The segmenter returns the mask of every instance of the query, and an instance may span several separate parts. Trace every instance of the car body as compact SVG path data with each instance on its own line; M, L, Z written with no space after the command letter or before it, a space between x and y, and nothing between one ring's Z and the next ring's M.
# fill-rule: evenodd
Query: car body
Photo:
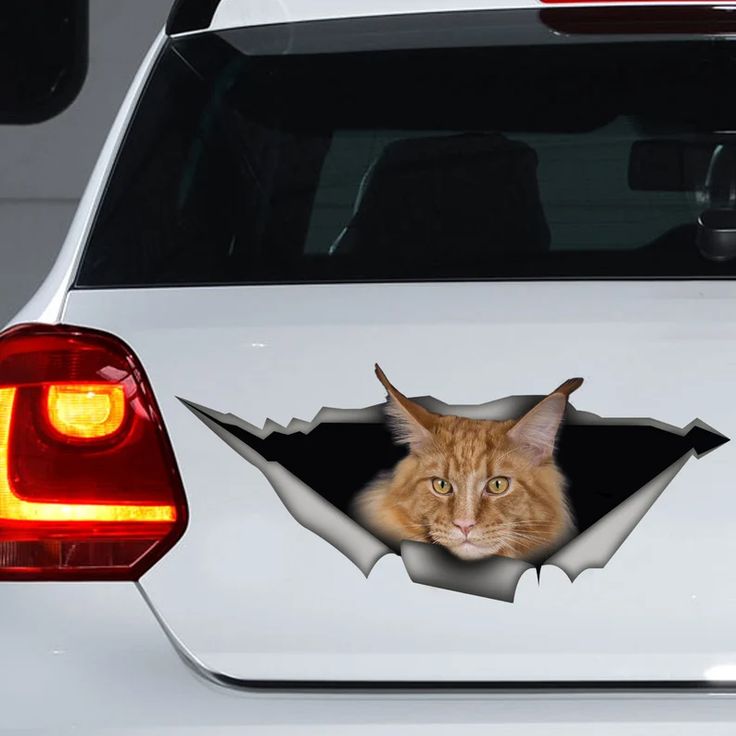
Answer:
M4 565L0 643L5 668L0 731L52 733L446 733L453 730L518 733L732 733L736 650L733 644L732 535L733 337L736 311L728 227L697 225L698 213L733 209L728 101L708 107L731 74L728 47L734 32L728 8L692 3L398 2L180 2L143 63L109 135L58 260L43 285L0 337L0 389L13 385L5 346L26 340L79 339L80 350L112 340L148 408L131 418L155 424L169 469L176 523L128 570ZM378 426L384 394L372 374L377 361L410 396L428 397L434 412L510 420L572 375L587 379L566 417L581 437L600 430L584 469L600 488L632 487L580 528L583 545L542 565L501 561L511 583L489 584L490 567L462 568L447 557L428 570L426 545L391 550L365 532L320 484L339 487L367 451L362 428ZM385 229L443 183L439 152L466 168L440 198L466 217L463 245L401 251L406 231ZM311 483L266 442L274 435L298 443L337 423L342 445L297 450ZM472 97L485 75L493 82L500 139L473 117L490 99ZM446 223L426 205L410 223L422 244L441 232ZM137 454L116 465L115 492L131 507L126 481L142 461ZM500 224L488 258L471 242L490 214ZM56 428L74 426L74 406L58 398ZM394 172L409 160L423 172L407 185ZM671 440L674 454L658 465L652 458ZM248 114L230 116L232 90ZM480 182L488 182L489 196L472 200ZM80 434L63 446L82 453ZM523 257L495 245L506 238ZM682 79L682 100L667 96ZM503 199L511 181L519 198Z

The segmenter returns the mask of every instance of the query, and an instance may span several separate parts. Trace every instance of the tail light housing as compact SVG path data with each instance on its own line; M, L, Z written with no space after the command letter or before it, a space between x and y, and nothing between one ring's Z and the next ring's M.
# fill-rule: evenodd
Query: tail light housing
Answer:
M0 333L0 579L49 580L136 580L169 550L182 535L187 523L186 501L174 454L148 379L131 349L115 336L94 330L62 325L21 325Z

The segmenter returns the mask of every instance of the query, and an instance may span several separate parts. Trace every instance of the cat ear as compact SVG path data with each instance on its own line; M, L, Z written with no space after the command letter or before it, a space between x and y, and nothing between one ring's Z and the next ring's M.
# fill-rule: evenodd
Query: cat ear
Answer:
M583 385L584 379L579 377L569 379L556 389L552 394L560 393L567 397Z
M541 463L552 458L555 448L555 442L567 405L567 401L570 394L582 385L583 378L573 378L565 382L552 393L540 402L517 422L508 433L509 438L528 449L537 463Z
M395 388L389 381L378 364L375 364L375 371L376 375L388 393L388 402L386 411L390 427L397 443L410 445L411 449L417 449L429 442L432 437L432 429L436 420L436 415L410 400Z

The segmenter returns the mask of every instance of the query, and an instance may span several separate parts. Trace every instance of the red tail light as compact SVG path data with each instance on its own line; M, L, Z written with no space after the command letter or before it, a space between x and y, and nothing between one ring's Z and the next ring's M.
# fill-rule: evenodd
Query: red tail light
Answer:
M714 5L713 0L645 0L650 3L655 2L665 4L692 4L700 2L705 5ZM595 3L598 0L541 0L542 3L549 4L558 4L579 5ZM625 3L642 5L642 0L603 0L600 5L613 4L621 4ZM729 5L726 1L723 5Z
M558 33L569 35L696 35L729 36L736 32L736 20L731 6L713 6L709 3L695 4L665 0L648 5L635 4L639 0L610 0L605 5L576 7L582 4L577 0L541 0L545 5L559 7L548 7L540 10L540 19L544 24Z
M146 376L132 351L118 339L102 332L67 326L22 325L0 334L0 579L56 580L137 579L180 539L188 520L185 498L172 449Z

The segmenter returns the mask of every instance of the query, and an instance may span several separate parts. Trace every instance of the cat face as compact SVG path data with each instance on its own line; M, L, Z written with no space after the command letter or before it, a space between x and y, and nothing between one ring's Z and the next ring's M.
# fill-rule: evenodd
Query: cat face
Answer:
M370 525L394 541L413 539L442 545L458 557L470 560L496 555L533 559L551 551L567 539L573 526L565 492L565 481L554 460L555 439L566 408L568 395L583 382L579 378L569 381L543 400L519 420L500 421L478 420L434 414L408 399L394 388L377 366L377 374L389 393L388 418L396 440L409 445L409 455L399 463L392 474L368 489L362 499L363 517L368 519Z

